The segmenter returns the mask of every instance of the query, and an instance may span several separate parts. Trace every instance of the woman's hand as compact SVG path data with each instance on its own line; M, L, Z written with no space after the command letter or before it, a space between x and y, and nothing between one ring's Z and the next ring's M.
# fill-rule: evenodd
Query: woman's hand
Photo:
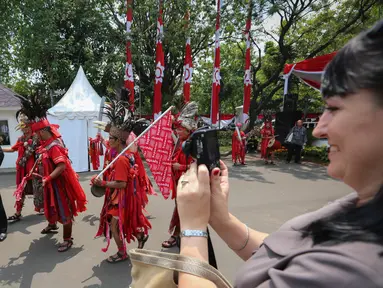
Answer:
M218 168L213 169L211 176L211 193L210 218L209 222L213 227L213 224L223 221L226 221L229 217L228 200L229 192L229 188L228 169L224 162L220 160L220 169Z
M190 168L179 180L177 188L177 206L180 219L181 227L183 229L205 230L208 224L210 216L210 200L211 196L209 171L205 165L200 165L197 172L197 164L193 163Z

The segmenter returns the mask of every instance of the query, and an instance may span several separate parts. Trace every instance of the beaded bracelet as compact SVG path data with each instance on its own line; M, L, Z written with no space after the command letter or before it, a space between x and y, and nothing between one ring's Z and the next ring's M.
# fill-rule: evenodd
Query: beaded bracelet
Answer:
M181 231L181 237L201 237L208 238L208 235L206 231L200 230L185 230Z

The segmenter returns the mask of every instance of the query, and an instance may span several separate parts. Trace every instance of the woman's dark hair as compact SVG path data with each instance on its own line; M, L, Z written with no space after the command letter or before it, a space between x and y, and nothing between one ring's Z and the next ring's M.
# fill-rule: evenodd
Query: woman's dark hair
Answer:
M345 97L349 94L353 94L362 89L366 89L371 91L376 95L376 99L383 106L383 20L380 20L373 28L361 33L350 41L339 51L328 65L325 70L322 80L321 88L324 98L335 96Z
M383 186L371 201L361 206L353 205L347 208L342 213L337 213L326 218L315 221L302 230L302 237L312 236L314 245L323 243L336 244L347 242L361 241L379 244L383 244L383 214L382 210L383 204Z

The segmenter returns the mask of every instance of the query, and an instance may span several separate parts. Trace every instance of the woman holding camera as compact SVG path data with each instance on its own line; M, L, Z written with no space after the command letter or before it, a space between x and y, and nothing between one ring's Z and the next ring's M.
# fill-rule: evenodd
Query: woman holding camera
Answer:
M173 123L178 139L176 143L172 157L172 177L173 182L172 199L175 199L177 194L177 185L182 174L186 172L193 160L191 156L184 153L182 148L183 144L197 127L196 115L198 111L198 107L195 102L187 103ZM180 222L177 207L176 205L173 212L169 227L169 232L171 235L169 239L162 242L162 248L170 248L176 246L180 231Z
M322 91L326 105L326 109L314 131L314 135L319 138L327 138L330 144L328 174L353 188L355 192L330 204L319 210L295 218L287 222L277 231L269 235L249 228L228 212L229 181L227 167L222 163L220 171L217 167L210 175L205 166L196 167L194 163L186 175L181 178L177 198L182 230L205 230L208 223L227 244L234 251L246 262L239 270L235 286L240 288L255 287L261 288L276 287L333 287L364 288L383 287L383 151L382 147L383 137L383 20L375 26L352 39L344 48L340 50L326 69L322 83ZM194 257L207 261L207 239L203 237L189 237L182 240L181 254ZM179 287L215 287L213 283L205 279L181 273L179 280Z

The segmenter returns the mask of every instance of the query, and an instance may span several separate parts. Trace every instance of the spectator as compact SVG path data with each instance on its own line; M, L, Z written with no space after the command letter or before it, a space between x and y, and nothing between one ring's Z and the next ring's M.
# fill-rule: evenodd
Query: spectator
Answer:
M288 151L287 160L286 158L287 163L290 163L293 154L295 153L295 163L300 164L301 162L301 154L302 148L306 145L307 141L307 131L305 127L303 127L303 123L302 120L298 120L296 126L293 127L288 135L286 139L286 143L288 143Z

